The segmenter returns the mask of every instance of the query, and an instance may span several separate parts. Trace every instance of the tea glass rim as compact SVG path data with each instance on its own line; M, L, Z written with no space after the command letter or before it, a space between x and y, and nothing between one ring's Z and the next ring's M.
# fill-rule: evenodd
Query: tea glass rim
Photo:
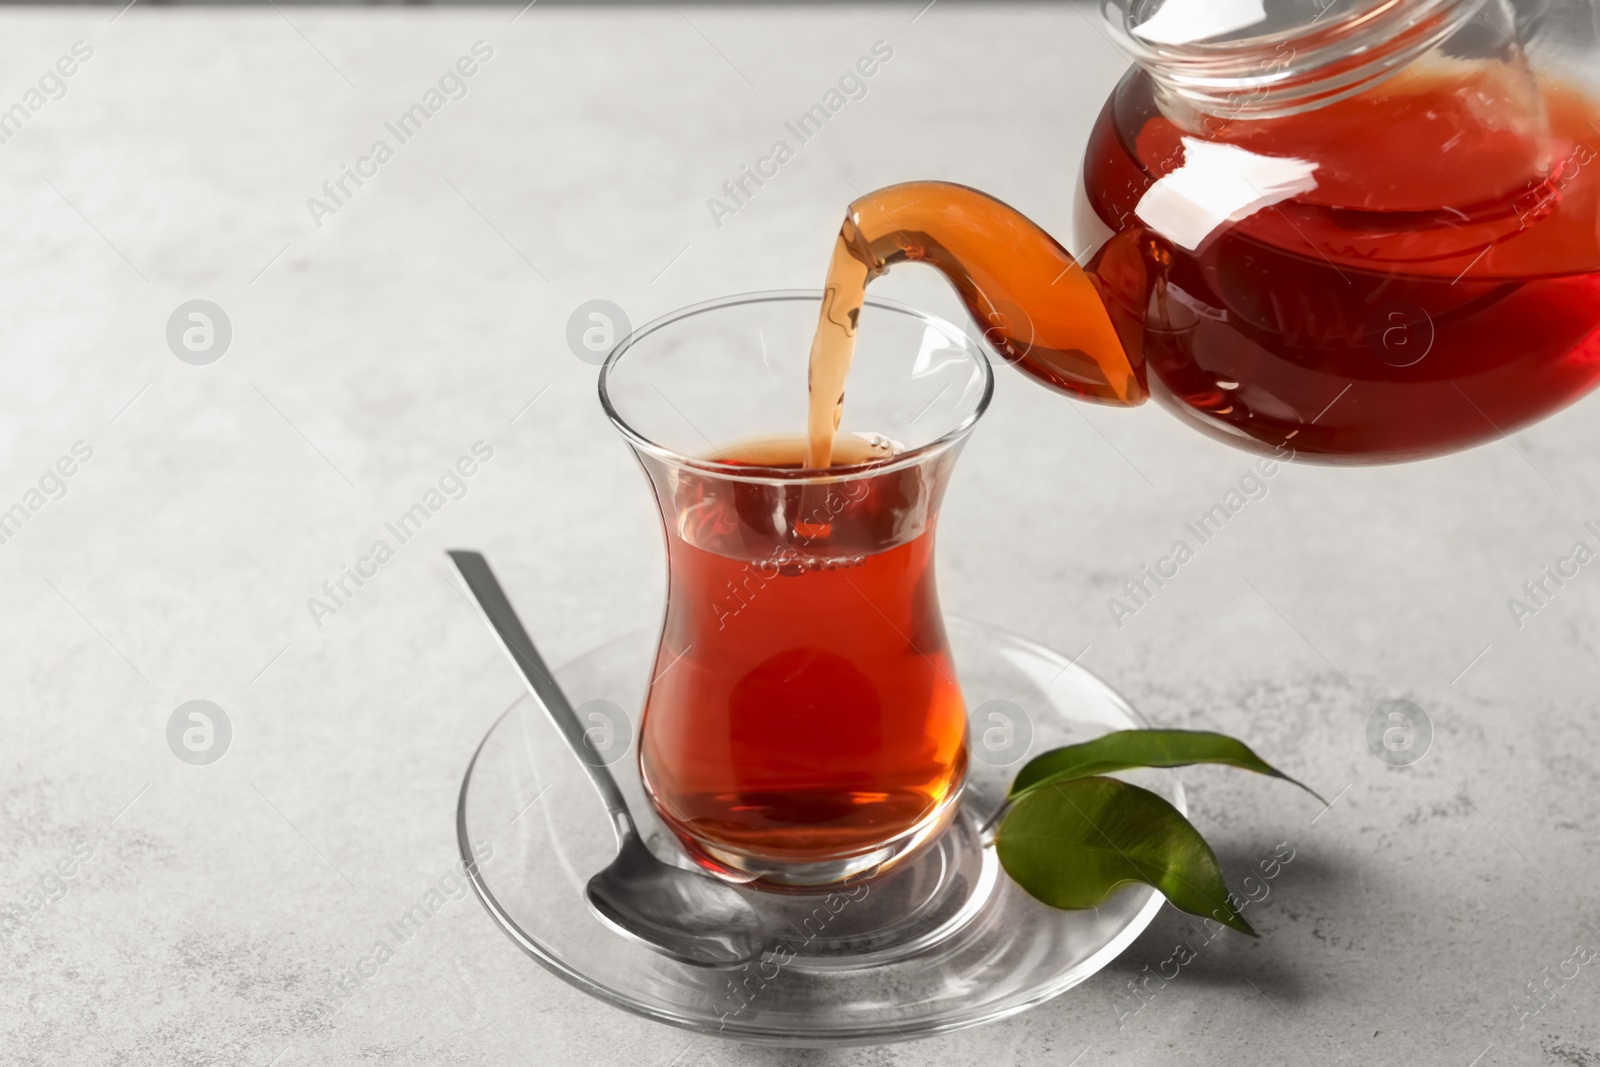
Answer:
M915 317L949 337L976 366L982 381L982 392L972 409L956 425L933 440L898 453L888 459L822 468L782 468L728 463L710 457L686 455L654 441L630 425L613 403L608 386L611 374L634 345L655 333L700 315L753 304L803 301L820 305L827 291L819 289L782 289L733 294L691 304L665 314L629 332L608 354L599 373L598 390L600 402L610 422L634 449L672 465L743 482L768 484L831 483L892 472L919 465L963 441L988 409L994 390L994 370L982 346L951 322L912 305L889 298L867 295L864 305Z

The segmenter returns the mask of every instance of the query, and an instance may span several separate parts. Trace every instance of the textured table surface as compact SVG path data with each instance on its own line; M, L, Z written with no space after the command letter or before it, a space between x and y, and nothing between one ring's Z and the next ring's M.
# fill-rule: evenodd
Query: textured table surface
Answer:
M1336 802L1333 807L1236 772L1188 772L1194 814L1236 881L1285 842L1295 853L1247 915L1262 939L1221 938L1135 1000L1127 984L1161 968L1186 927L1170 909L1110 968L1070 993L1005 1022L921 1043L831 1053L752 1049L664 1028L594 1003L524 959L470 899L452 899L329 1020L319 1010L392 918L422 899L454 862L453 804L471 748L520 687L449 580L441 548L470 543L488 551L554 662L658 619L665 583L656 517L638 472L594 400L595 370L567 349L567 316L587 299L611 299L638 323L688 302L739 290L815 285L841 208L858 190L932 176L984 187L1065 235L1077 162L1091 119L1124 63L1076 8L872 7L408 10L78 8L0 12L0 109L22 101L27 120L0 148L0 509L21 503L28 517L0 547L0 896L17 914L0 945L0 1062L23 1064L806 1064L1600 1064L1600 967L1568 963L1580 943L1598 949L1595 729L1600 577L1587 565L1519 629L1506 602L1600 523L1600 434L1593 399L1509 440L1427 464L1372 470L1285 469L1137 615L1116 626L1105 602L1251 470L1251 459L1187 432L1158 410L1085 409L1003 373L994 407L964 456L945 508L939 556L944 606L1076 653L1159 723L1234 732ZM705 204L879 40L894 57L756 196L718 225ZM307 606L480 440L493 454L421 530L331 614ZM1432 719L1433 749L1415 766L1389 767L1367 751L1368 718L1389 699L1413 700ZM224 757L203 767L176 758L166 732L175 708L198 698L223 708L232 730ZM214 301L232 325L227 352L207 366L174 358L167 321L190 299ZM481 40L492 53L404 144L384 131ZM883 288L955 314L940 284L907 275ZM321 187L359 164L372 175L330 205ZM361 164L383 138L393 158Z

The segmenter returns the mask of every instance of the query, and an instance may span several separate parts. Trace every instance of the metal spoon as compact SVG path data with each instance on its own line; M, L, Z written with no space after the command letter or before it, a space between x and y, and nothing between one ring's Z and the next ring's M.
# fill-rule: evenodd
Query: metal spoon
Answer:
M482 553L452 549L449 554L488 624L525 679L530 694L558 728L583 765L610 813L619 847L615 860L589 880L585 895L595 914L616 930L682 962L699 966L730 967L752 962L762 955L764 941L756 911L735 889L712 878L666 864L653 855L640 838L621 791L608 769L599 761L584 740L585 729L529 637Z

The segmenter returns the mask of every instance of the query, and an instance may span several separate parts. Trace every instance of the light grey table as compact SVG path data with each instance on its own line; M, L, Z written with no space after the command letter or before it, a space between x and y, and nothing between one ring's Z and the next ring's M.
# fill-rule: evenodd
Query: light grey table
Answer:
M1010 1021L923 1043L830 1053L754 1050L653 1025L591 1002L524 959L470 899L451 898L328 1018L320 1011L385 931L452 868L455 791L471 748L520 687L448 579L442 548L475 544L492 557L554 662L658 619L664 575L653 505L594 399L595 371L566 348L566 318L586 299L615 300L638 323L691 301L740 290L815 285L843 205L859 191L909 178L944 177L993 191L1063 235L1086 129L1123 62L1074 7L916 7L333 10L8 9L0 17L0 109L22 101L27 120L0 147L0 509L23 503L28 518L0 547L0 898L23 912L0 944L0 1061L9 1064L856 1064L1600 1063L1600 967L1565 964L1580 943L1597 950L1595 729L1600 566L1588 565L1520 628L1506 602L1600 521L1595 400L1503 442L1428 464L1373 470L1285 469L1137 615L1116 626L1105 602L1249 470L1251 459L1188 433L1159 411L1086 409L1004 374L993 411L970 445L944 511L940 565L945 606L1075 653L1162 724L1229 730L1336 801L1331 807L1237 772L1188 772L1195 815L1236 881L1285 842L1295 856L1247 913L1263 939L1222 938L1136 1001L1127 984L1163 968L1186 927L1169 909L1117 964L1074 991ZM895 52L857 99L719 227L705 204L880 39ZM1388 699L1411 699L1432 719L1433 749L1414 767L1390 768L1367 751L1368 718ZM203 367L174 358L166 323L190 299L214 301L232 325L226 354ZM212 700L232 724L226 755L206 767L180 762L166 740L175 708ZM481 440L494 454L404 545L384 531ZM493 53L405 144L384 131L480 40ZM307 606L383 537L396 552L330 614ZM903 271L883 289L957 314L938 282ZM371 174L329 214L306 204L358 163ZM27 91L80 41L85 59L27 110ZM361 164L380 137L393 158Z

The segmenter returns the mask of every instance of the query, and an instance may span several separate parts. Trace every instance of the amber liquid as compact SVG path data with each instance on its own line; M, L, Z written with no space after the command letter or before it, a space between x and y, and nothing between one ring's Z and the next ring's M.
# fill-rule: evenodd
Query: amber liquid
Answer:
M942 271L956 289L988 341L1006 360L1051 387L1097 402L1136 405L1148 395L1137 367L1129 362L1125 344L1106 309L1098 283L1043 231L1008 206L965 187L933 182L916 182L882 189L852 204L832 250L817 328L810 353L807 465L825 467L840 419L866 285L898 262L924 262Z
M1101 219L1143 245L1153 285L1117 294L1128 309L1147 307L1143 354L1156 398L1224 440L1289 445L1303 458L1363 462L1413 459L1491 440L1543 417L1594 387L1600 368L1600 111L1581 95L1547 89L1527 108L1535 120L1487 126L1478 108L1505 95L1501 87L1417 76L1297 118L1235 125L1221 136L1252 151L1319 159L1318 189L1240 222L1194 253L1142 235L1133 209L1155 176L1172 167L1180 131L1156 112L1147 80L1127 79L1109 103L1091 140L1086 175L1091 205Z
M804 466L813 469L825 469L833 464L833 444L842 416L846 381L853 358L856 332L865 296L865 288L873 272L854 252L843 233L836 241L830 260L818 325L811 348L808 373L808 422Z
M685 474L677 487L677 523L670 523L668 612L641 728L641 768L659 812L701 862L728 865L730 855L796 865L864 854L937 820L959 792L966 765L966 716L947 646L934 583L932 517L936 508L915 468L830 485L798 477L786 485L780 472L804 467L806 441L795 436L721 449L719 462L778 469L776 482L750 483ZM839 466L885 457L882 445L850 437L833 449Z
M1492 65L1407 73L1350 99L1295 116L1267 120L1207 119L1184 131L1157 110L1148 78L1134 71L1118 86L1091 135L1084 173L1088 206L1110 235L1085 268L1008 206L957 186L918 182L872 194L853 204L840 241L870 276L901 260L926 261L945 272L1002 356L1046 384L1086 399L1129 405L1151 394L1202 430L1231 443L1324 462L1369 463L1419 458L1498 438L1569 403L1600 381L1600 108L1578 93L1550 87L1519 88ZM1137 210L1154 181L1184 164L1183 135L1231 144L1255 153L1315 160L1318 188L1226 226L1192 252L1151 231ZM849 322L854 265L829 279L831 320ZM818 412L835 401L835 374L813 376L813 436L821 425Z

